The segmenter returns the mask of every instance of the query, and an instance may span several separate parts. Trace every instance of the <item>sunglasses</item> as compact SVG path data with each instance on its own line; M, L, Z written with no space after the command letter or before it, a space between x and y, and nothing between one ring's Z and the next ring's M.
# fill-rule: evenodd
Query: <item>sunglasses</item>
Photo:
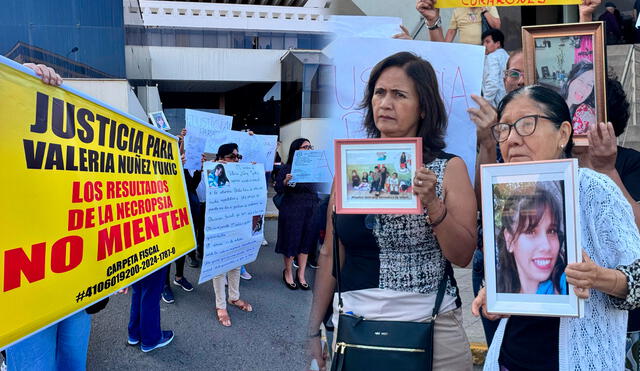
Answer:
M505 77L513 79L519 79L522 77L524 77L524 73L520 71L516 70L506 70L505 73L504 71Z
M242 160L243 156L240 154L231 154L223 157L225 159L236 160L234 159Z

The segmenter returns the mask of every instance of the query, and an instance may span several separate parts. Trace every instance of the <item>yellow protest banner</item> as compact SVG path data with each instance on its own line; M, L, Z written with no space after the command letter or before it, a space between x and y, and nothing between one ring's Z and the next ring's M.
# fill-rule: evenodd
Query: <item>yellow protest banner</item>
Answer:
M489 7L494 6L498 7L507 6L530 6L553 5L570 5L581 4L581 0L437 0L436 5L439 8L458 8L481 7Z
M175 138L127 115L106 107L102 104L73 90L46 85L20 65L0 57L0 156L2 160L3 180L0 184L2 210L0 221L3 242L0 246L0 319L0 349L5 347L96 302L158 269L194 248L195 240L177 142Z

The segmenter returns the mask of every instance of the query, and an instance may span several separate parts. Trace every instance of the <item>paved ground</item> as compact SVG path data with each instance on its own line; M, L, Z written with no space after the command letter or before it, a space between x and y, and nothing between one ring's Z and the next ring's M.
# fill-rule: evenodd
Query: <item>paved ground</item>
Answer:
M265 222L265 232L269 245L261 249L258 259L247 267L254 277L251 281L242 280L240 288L242 298L252 303L255 312L245 313L230 307L232 327L224 329L215 319L213 286L209 283L198 286L190 294L174 286L176 302L172 304L161 303L162 323L164 329L175 330L175 340L167 347L145 354L136 347L126 345L130 295L115 295L105 310L94 316L88 362L88 370L107 370L124 368L134 370L293 370L307 369L304 359L304 337L312 294L308 291L291 291L285 288L281 280L282 258L274 252L278 220L272 219ZM462 295L465 330L471 342L485 343L480 321L469 314L472 297L470 268L459 269L454 270ZM185 266L185 276L193 283L197 282L198 270ZM270 200L266 214L277 215L277 211ZM307 276L311 284L314 272L310 270Z
M241 297L253 304L254 312L246 313L230 308L232 326L224 329L215 318L213 286L208 282L199 286L192 292L185 292L175 286L176 303L172 304L161 303L162 323L164 329L174 329L176 336L174 341L166 347L144 354L138 348L126 345L129 302L129 295L115 295L106 309L94 317L89 353L88 370L123 369L144 370L302 370L305 366L303 359L304 353L303 343L312 295L310 291L289 291L281 281L282 259L273 251L276 237L276 220L266 222L266 236L271 245L262 248L257 261L247 267L254 277L251 281L242 280L240 287ZM192 282L197 281L198 271L187 266L184 275Z

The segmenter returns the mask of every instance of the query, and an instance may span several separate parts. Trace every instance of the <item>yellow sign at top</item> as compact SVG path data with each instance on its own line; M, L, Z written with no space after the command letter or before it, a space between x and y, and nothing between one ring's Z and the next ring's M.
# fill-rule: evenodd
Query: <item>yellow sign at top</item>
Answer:
M529 6L552 5L571 5L580 4L581 0L438 0L436 4L437 8L458 8L481 7L489 7L494 6L498 7L505 6Z

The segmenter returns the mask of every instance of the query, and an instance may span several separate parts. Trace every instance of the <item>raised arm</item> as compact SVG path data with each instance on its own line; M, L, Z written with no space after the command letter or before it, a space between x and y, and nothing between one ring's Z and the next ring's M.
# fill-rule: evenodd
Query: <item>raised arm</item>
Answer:
M425 26L427 29L431 41L438 41L442 42L446 40L443 34L441 24L441 19L439 15L439 9L435 8L435 0L417 0L416 5L416 10L421 14L425 21ZM450 40L446 41L452 41L455 36L455 30L453 30L454 33ZM447 38L449 37L449 33L447 33Z
M482 9L482 13L485 17L489 26L495 29L500 29L501 27L501 22L499 16L495 7L487 8L486 7Z
M497 123L497 112L486 99L472 94L471 98L478 104L478 108L470 108L467 110L472 121L476 124L477 130L477 144L478 150L476 159L475 178L474 188L479 210L481 210L481 185L480 168L482 164L492 164L497 162L497 155L496 142L491 133L491 126Z

